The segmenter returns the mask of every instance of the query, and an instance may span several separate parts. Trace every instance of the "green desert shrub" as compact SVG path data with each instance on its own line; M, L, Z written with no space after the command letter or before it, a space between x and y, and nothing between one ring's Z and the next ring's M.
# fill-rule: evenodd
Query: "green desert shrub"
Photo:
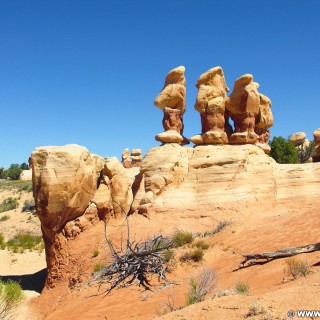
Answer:
M200 249L205 250L209 248L209 245L202 240L200 240L196 242L195 245L196 247Z
M269 155L278 163L283 164L292 164L299 163L298 151L295 146L293 142L288 139L286 139L282 137L274 137L270 143L271 150Z
M10 216L9 215L5 215L0 218L0 222L2 222L6 221L10 219Z
M42 247L41 246L42 241L43 243L42 236L37 236L30 233L19 233L11 239L6 243L7 248L12 251L15 252L23 252L27 249L32 250L40 249Z
M195 250L190 250L190 251L185 253L180 257L180 261L184 262L193 260L191 261L197 262L201 261L204 255L204 251L201 249L193 249Z
M11 197L8 198L2 201L2 203L0 205L0 213L15 209L18 207L18 203L16 199L14 199Z
M4 237L2 233L0 233L0 247L3 251L5 249L6 245L5 240L4 242Z
M0 319L14 319L15 317L15 311L24 299L24 295L21 287L18 283L11 280L6 283L1 280L0 281Z
M186 296L186 304L188 305L203 301L208 293L212 291L214 289L216 282L216 275L214 271L212 269L208 268L202 268L196 277L191 278L189 284L189 288L188 292Z
M223 229L232 224L232 221L230 220L219 220L216 226L213 230L209 231L205 231L203 235L205 237L210 237L222 231Z
M100 253L98 249L94 249L93 252L93 257L97 257L99 254Z
M192 243L193 241L193 236L191 232L183 231L179 231L179 230L175 232L172 239L175 247L179 247L189 243Z
M172 258L174 254L174 252L172 250L168 249L165 251L164 251L163 255L166 262L169 262Z
M248 295L250 290L249 286L246 284L242 282L237 282L234 288L236 294L243 295Z
M97 263L93 266L93 270L94 272L98 272L102 270L105 266L103 263L99 262Z
M19 184L18 182L17 187L19 192L23 191L32 192L33 188L32 187L32 181L19 181Z

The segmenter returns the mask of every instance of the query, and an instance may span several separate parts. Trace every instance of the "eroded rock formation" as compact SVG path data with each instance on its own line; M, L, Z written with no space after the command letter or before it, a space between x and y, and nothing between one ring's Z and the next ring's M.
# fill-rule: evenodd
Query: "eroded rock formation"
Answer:
M170 71L166 77L164 86L161 92L159 93L154 102L155 106L161 109L164 113L163 121L162 122L165 132L156 135L155 139L163 143L174 143L185 144L190 142L183 136L183 114L185 113L186 105L186 80L184 75L185 67L181 66Z
M106 216L112 216L123 215L121 207L128 212L133 199L131 186L139 172L139 168L125 169L121 163L115 158L103 158L90 153L85 147L74 145L68 145L59 147L39 147L34 150L31 157L33 177L33 189L37 213L40 219L45 245L48 274L46 283L48 287L52 287L64 277L73 272L67 249L69 240L74 238L101 220L105 220Z
M314 137L314 149L312 155L313 162L320 162L320 128L319 128L313 132Z
M253 81L253 76L250 74L243 75L235 81L233 91L230 96L230 100L226 107L234 123L235 128L234 133L230 136L229 140L230 144L244 144L248 143L252 144L256 142L259 137L254 131L255 127L255 119L259 112L260 101L260 97L258 90L259 84Z
M129 148L125 148L122 152L122 165L126 168L130 168L132 167L131 163L131 159L130 152Z
M200 76L197 82L196 86L198 89L198 93L195 108L200 114L201 118L202 134L191 137L190 140L197 145L204 144L228 144L228 137L227 132L231 134L226 111L225 106L228 99L227 94L229 90L226 84L222 68L218 66L209 70Z
M131 154L132 164L131 162L132 167L139 167L141 166L142 156L142 150L140 149L132 149Z
M265 153L269 153L271 149L269 145L268 146L268 141L270 137L270 131L268 130L273 124L273 117L271 109L271 104L272 106L271 100L266 96L262 94L260 94L260 99L259 112L257 115L255 119L255 133L259 136L256 145L260 147Z

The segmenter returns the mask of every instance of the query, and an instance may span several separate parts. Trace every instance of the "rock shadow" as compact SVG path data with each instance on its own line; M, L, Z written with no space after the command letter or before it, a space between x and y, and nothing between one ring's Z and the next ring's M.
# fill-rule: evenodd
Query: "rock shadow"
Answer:
M17 275L11 275L1 276L0 274L0 279L5 282L11 280L19 283L22 289L25 290L35 291L39 293L41 293L44 287L46 278L47 276L47 268L45 268L33 274Z

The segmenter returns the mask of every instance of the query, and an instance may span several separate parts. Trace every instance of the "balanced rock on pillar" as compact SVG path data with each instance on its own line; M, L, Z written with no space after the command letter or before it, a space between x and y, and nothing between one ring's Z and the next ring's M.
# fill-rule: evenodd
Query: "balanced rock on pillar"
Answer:
M127 148L123 150L122 155L122 162L121 162L124 168L130 168L132 167L131 162L130 152L129 148Z
M156 135L155 139L163 143L171 143L186 144L190 142L182 135L183 131L183 116L186 106L186 80L184 75L185 67L181 66L172 70L167 74L164 86L161 92L159 93L154 102L155 106L163 110L164 114L163 120L162 122L165 132Z
M271 100L266 96L262 94L260 94L260 99L259 112L256 117L255 120L255 133L259 135L259 137L256 143L256 145L260 147L265 153L269 153L271 150L270 146L268 145L268 141L270 137L270 131L268 130L273 124L273 117L271 109L271 104L272 106Z
M227 93L229 89L226 84L223 71L221 67L218 66L211 69L201 75L197 82L196 86L198 89L198 93L196 101L195 108L200 114L201 118L202 134L196 135L190 138L192 142L198 145L203 144L228 144L228 136L226 132L232 133L232 129L229 123L225 108L226 101L228 100Z
M131 154L131 160L132 158L131 166L133 167L139 167L141 166L142 156L142 150L140 149L132 149Z
M234 122L235 128L235 132L230 136L229 141L230 144L254 144L259 137L254 131L255 125L255 117L259 114L260 99L260 95L258 92L259 83L253 82L253 76L250 74L245 74L236 80L234 84L234 88L226 107L231 117Z

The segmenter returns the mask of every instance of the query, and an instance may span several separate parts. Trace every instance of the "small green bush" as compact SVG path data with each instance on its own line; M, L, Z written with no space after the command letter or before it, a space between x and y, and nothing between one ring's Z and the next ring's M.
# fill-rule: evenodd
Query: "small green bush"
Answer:
M253 316L257 316L262 314L266 314L267 313L267 309L263 306L260 305L256 303L252 303L249 307L249 311L247 315L246 316L247 318Z
M105 266L103 263L99 262L97 263L93 266L93 270L94 272L98 272L102 270Z
M25 249L33 250L41 248L42 236L38 236L28 233L19 233L14 237L7 242L6 245L8 249L14 252L24 252Z
M195 245L196 247L200 249L205 250L209 248L209 245L202 240L200 240L196 242Z
M237 282L234 288L236 294L243 295L248 295L250 290L249 286L246 284L242 282Z
M184 262L192 260L192 261L197 262L201 261L204 255L204 251L201 249L193 249L195 250L190 250L190 251L185 253L180 257L180 261Z
M94 249L93 252L93 257L97 257L99 254L100 253L98 249Z
M15 209L18 207L18 203L16 199L14 199L11 197L10 197L6 199L0 204L0 213Z
M192 243L193 241L193 236L191 232L183 231L176 231L174 234L172 239L175 247L179 247L189 243Z
M2 233L0 233L0 247L3 251L5 249L6 245L5 240L4 242L4 237Z
M32 185L32 181L22 181L16 186L18 186L18 190L19 192L23 191L32 192L33 188Z
M186 304L189 305L199 302L204 301L206 295L214 289L216 282L216 276L215 271L209 268L202 268L198 274L195 278L191 278L189 284L189 290L186 296Z
M169 262L172 258L174 254L175 253L171 250L169 249L165 251L164 254L164 258L166 262Z
M11 280L6 283L4 283L1 279L0 282L0 319L13 319L16 308L19 306L24 299L24 295L21 287L18 283Z
M0 222L2 222L6 221L10 219L10 216L9 215L5 215L0 218Z

